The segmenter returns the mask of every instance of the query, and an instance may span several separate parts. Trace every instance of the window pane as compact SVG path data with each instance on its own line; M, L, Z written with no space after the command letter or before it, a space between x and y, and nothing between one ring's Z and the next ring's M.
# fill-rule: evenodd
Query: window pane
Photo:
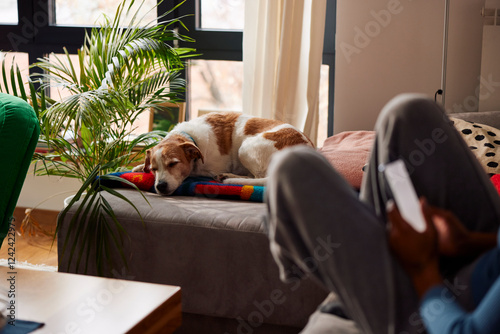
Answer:
M243 62L234 61L192 60L191 59L189 69L189 76L188 81L189 87L190 119L195 118L202 114L213 111L242 111L242 105ZM329 72L329 65L322 65L321 69L319 113L319 122L317 142L318 146L322 146L324 141L327 137L328 116Z
M244 24L244 14L245 0L201 0L201 29L231 30L243 30Z
M150 120L150 111L146 111L139 115L136 121L133 125L133 129L132 134L137 135L144 133L149 132ZM61 83L52 82L50 88L50 97L58 101L72 95L73 93ZM66 54L49 54L49 60L56 63L61 62L67 67L69 68L69 63ZM71 54L70 56L71 62L77 74L78 80L80 77L80 68L77 54Z
M200 114L209 111L219 111L223 110L230 111L242 111L242 91L243 63L238 61L191 60L190 65L189 77L188 79L190 94L190 106L191 118L195 118Z
M18 22L18 17L17 0L2 0L0 3L0 22L2 23L6 23L17 24Z
M5 59L5 66L7 73L9 77L8 82L8 88L10 93L12 88L10 84L10 70L13 63L17 64L21 72L22 77L23 85L26 91L30 90L29 89L28 81L29 71L29 57L28 53L6 52L0 52L0 65ZM3 81L4 80L0 80L1 82L2 91L6 92Z
M108 17L113 18L116 12L117 7L121 2L121 0L55 0L56 8L56 25L85 26L99 25L102 20L102 14L106 14ZM147 14L142 22L146 24L154 20L157 16L156 8L152 9L156 4L156 0L146 0L140 11L139 10L138 18L140 18ZM132 8L138 8L138 5L143 1L137 1ZM136 12L132 9L131 11L132 15Z
M317 142L317 146L322 147L325 140L326 140L328 131L328 117L329 95L329 65L321 65L320 82L320 86L319 109L319 120Z

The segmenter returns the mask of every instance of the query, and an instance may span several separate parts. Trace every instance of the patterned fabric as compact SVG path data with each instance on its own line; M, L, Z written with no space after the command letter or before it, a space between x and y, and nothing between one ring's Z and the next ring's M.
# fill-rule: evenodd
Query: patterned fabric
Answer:
M173 194L175 196L198 196L210 198L230 199L259 202L263 202L265 187L261 186L239 185L235 185L218 183L211 178L201 177L188 177ZM120 172L108 174L114 176L119 177L132 183L137 186L140 190L155 193L154 183L155 179L153 173L131 172ZM101 179L101 184L108 187L117 188L131 188L127 183L119 182L113 180Z
M500 130L484 124L474 123L451 117L450 119L455 127L461 134L465 141L479 161L487 173L491 176L495 174L500 174L500 153L497 151L500 146Z
M152 192L156 193L154 186L155 178L152 173L134 172L118 172L109 174L107 175L118 177L122 179L126 180L132 183L137 186L140 190L145 191ZM131 186L123 182L101 178L101 185L112 188L131 188Z

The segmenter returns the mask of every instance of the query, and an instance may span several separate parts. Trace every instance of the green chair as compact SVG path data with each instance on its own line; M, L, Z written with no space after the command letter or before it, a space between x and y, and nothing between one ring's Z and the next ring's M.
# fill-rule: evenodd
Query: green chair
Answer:
M0 152L1 156L0 161L0 247L8 232L15 208L35 149L37 144L40 131L38 119L33 109L28 103L21 99L8 94L0 93Z

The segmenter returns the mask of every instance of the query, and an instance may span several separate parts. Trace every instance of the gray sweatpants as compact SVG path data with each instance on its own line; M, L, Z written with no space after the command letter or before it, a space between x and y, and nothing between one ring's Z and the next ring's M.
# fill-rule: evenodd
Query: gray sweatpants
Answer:
M279 267L282 280L295 279L307 273L327 289L337 294L344 305L346 311L365 333L421 333L425 330L418 313L418 299L409 278L391 254L387 242L386 202L391 197L385 179L378 169L379 165L398 159L404 159L419 197L424 195L430 204L453 211L468 229L493 232L497 230L500 222L500 198L485 172L439 106L431 100L415 94L406 94L393 98L382 111L376 124L376 140L363 181L360 195L336 172L325 158L314 150L306 147L295 147L281 151L275 155L270 166L266 199L268 206L268 226L271 250ZM475 259L459 262L443 259L441 265L442 273L450 278L466 266ZM459 285L454 292L466 295L467 286Z

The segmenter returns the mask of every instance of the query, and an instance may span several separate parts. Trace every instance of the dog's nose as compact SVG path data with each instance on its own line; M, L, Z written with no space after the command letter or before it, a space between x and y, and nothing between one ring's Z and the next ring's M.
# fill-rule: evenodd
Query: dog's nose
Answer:
M163 181L160 181L156 186L156 190L160 193L167 194L168 192L168 183Z

